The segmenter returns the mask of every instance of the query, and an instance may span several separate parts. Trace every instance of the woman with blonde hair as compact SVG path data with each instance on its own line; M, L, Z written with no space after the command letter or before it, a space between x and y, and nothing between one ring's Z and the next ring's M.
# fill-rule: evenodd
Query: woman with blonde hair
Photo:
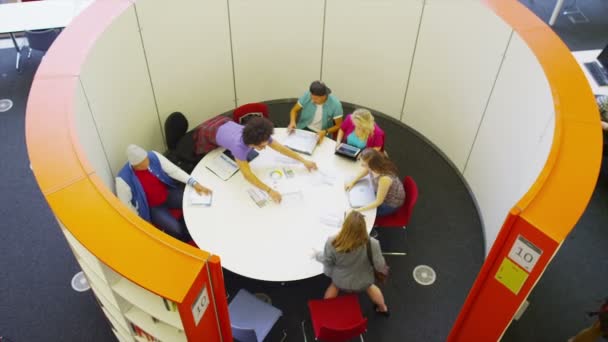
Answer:
M365 109L356 109L353 113L347 116L341 124L336 140L337 144L344 142L349 145L362 149L367 148L373 148L379 151L384 150L384 139L385 135L383 130L376 124L373 116L369 110Z
M368 148L361 152L359 158L364 169L349 183L345 187L347 192L363 177L370 175L376 195L376 199L367 205L356 209L358 211L363 211L373 209L377 209L376 216L383 216L389 215L397 211L403 204L406 196L402 181L399 179L396 166L382 153L374 149Z
M331 278L332 282L325 292L324 299L336 297L340 290L350 292L366 292L375 306L377 312L386 316L390 314L381 291L374 283L374 269L386 274L388 269L382 254L379 242L375 239L368 236L364 216L356 211L351 211L346 217L341 229L337 235L328 238L323 253L317 252L314 257L324 265L324 273ZM368 256L370 252L372 263Z

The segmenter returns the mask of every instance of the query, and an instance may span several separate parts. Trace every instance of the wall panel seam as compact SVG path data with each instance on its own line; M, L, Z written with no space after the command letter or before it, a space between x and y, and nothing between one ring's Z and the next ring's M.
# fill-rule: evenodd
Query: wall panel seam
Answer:
M233 87L234 93L234 108L238 107L238 98L237 93L236 78L234 58L234 47L232 33L231 17L230 6L230 0L226 0L227 9L228 29L229 38L230 44L230 52L232 72Z
M322 33L321 37L322 41L321 42L321 46L320 73L319 80L323 80L323 73L324 53L325 39L326 25L326 21L327 17L326 16L327 4L327 0L324 0L323 18Z
M466 173L467 168L469 163L472 152L476 145L478 136L482 126L484 122L485 117L497 83L500 76L501 70L505 61L512 39L513 38L514 30L511 30L506 46L504 50L503 55L497 70L495 78L489 93L477 128L472 142L469 149L465 163L462 170L462 174Z
M164 130L161 118L156 94L154 86L154 83L150 69L149 63L145 47L145 43L143 38L142 31L136 4L133 4L133 7L137 24L137 30L140 40L142 50L144 58L146 70L148 75L153 99L162 138L162 143L166 151L168 147L166 145L166 139Z
M112 177L115 178L115 176L110 163L103 140L102 141L101 137L97 122L93 114L93 110L90 104L90 102L80 76L78 76L78 80L86 102L89 109L89 112L91 116L95 130L97 134L97 138L100 143L104 156L106 163Z
M425 5L426 7L426 0L423 0L422 3L419 21L411 57L410 63L405 90L403 97L402 107L400 112L399 119L401 121L403 121L403 117L407 95L411 81L411 77L415 59L416 52L423 20Z

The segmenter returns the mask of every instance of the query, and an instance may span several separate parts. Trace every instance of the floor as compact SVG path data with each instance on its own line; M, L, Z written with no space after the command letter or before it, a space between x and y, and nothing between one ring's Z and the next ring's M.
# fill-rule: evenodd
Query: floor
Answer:
M77 293L70 288L70 279L79 269L32 177L24 142L24 114L29 86L41 55L35 54L27 63L23 74L17 75L13 68L14 51L0 48L0 98L11 98L15 105L10 111L0 114L0 153L6 157L0 165L0 200L1 228L4 247L0 252L0 267L3 277L0 288L0 336L9 341L113 341L113 336L91 292ZM387 148L403 173L414 176L422 191L411 225L404 237L401 231L382 231L381 238L384 248L405 248L407 257L387 257L392 271L390 282L383 290L393 314L387 319L374 314L368 299L361 297L364 314L370 318L367 341L444 341L482 262L483 244L477 215L462 182L442 157L405 127L389 119L379 118L380 123L387 132ZM528 299L531 304L520 320L512 323L502 341L563 341L591 323L584 311L594 310L608 293L605 286L608 282L608 232L605 227L608 220L608 178L602 173L590 204L571 235L567 239ZM329 279L319 276L303 281L283 284L254 281L226 271L225 276L228 294L233 295L241 288L269 295L274 304L286 313L273 332L272 342L285 329L288 333L288 341L302 341L300 322L307 318L306 299L321 297ZM554 29L572 50L599 49L608 43L608 0L566 0L565 10L576 4L589 19L590 23L574 25L565 15L559 17ZM427 287L416 284L411 277L412 268L419 264L429 264L438 272L438 279L434 285ZM520 0L543 19L548 20L554 4L552 0ZM276 103L271 106L272 119L280 126L285 126L289 104ZM455 203L462 203L464 215L455 217L450 210ZM310 325L304 324L311 341ZM428 163L434 163L440 167L428 168Z

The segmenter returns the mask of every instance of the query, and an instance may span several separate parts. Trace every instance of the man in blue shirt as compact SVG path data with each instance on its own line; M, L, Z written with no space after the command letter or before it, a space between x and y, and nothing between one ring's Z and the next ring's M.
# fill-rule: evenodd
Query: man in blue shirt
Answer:
M290 122L288 126L288 132L292 132L295 128L302 129L307 129L318 133L318 143L320 143L326 135L333 134L338 131L342 122L343 111L342 106L338 98L331 94L331 90L322 81L314 81L310 86L308 91L301 96L290 112ZM300 110L301 112L296 124L296 119Z

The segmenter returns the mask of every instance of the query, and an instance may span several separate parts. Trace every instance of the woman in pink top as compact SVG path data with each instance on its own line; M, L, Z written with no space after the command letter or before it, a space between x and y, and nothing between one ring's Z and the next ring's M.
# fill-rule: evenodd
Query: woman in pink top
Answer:
M379 151L383 151L384 147L384 139L385 135L383 130L376 124L373 116L369 110L365 109L357 109L352 114L348 115L342 123L336 139L337 144L343 142L361 149L368 148L373 148Z

